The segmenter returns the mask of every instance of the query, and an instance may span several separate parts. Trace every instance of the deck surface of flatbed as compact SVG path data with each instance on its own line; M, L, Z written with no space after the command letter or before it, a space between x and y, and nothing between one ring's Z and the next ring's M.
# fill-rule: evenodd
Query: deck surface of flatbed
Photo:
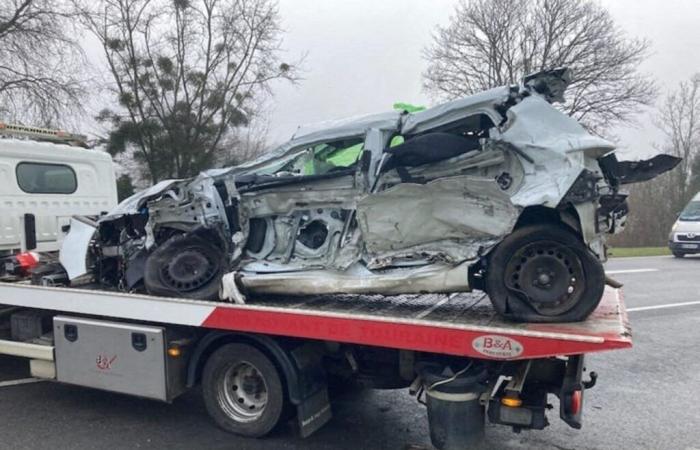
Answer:
M299 297L267 297L263 299L251 299L243 305L229 303L168 298L85 289L48 287L0 283L0 305L47 309L66 313L102 316L107 318L199 327L352 343L447 354L495 359L521 359L585 353L631 347L631 337L621 291L608 288L597 310L585 321L576 323L544 324L515 323L503 320L492 308L488 297L480 292L447 295L431 294L391 296L371 295L346 295Z

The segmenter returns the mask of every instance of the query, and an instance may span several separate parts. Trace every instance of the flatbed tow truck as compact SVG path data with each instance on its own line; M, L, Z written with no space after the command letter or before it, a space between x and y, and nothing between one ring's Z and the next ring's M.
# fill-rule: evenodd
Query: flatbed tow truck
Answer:
M21 283L0 283L0 349L0 353L29 359L32 376L170 402L188 389L200 384L208 412L220 427L245 436L262 437L283 420L297 419L301 436L307 437L332 418L329 391L339 384L356 383L375 388L408 388L427 406L432 444L441 449L465 448L482 438L486 416L492 422L511 426L516 430L545 428L550 393L559 398L559 416L573 428L581 428L584 391L596 384L595 372L585 373L584 356L589 353L628 348L633 344L620 289L607 288L598 309L584 322L559 324L510 323L499 318L483 293L442 295L277 297L254 300L241 304L168 298L84 288L39 286Z

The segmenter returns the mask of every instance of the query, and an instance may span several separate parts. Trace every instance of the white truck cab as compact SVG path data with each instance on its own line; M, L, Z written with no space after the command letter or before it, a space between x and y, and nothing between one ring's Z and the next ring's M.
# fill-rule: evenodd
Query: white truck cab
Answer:
M26 251L55 252L61 248L64 227L68 226L71 216L78 215L96 216L111 210L117 203L116 183L112 159L106 152L86 148L85 137L59 131L11 125L0 123L0 255Z

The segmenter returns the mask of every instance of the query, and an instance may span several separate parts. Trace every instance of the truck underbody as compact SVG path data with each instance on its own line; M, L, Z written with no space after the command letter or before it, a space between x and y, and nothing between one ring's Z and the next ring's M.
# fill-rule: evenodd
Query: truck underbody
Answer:
M307 297L273 296L243 304L181 299L76 288L45 287L18 283L1 283L0 294L0 328L10 334L0 339L0 353L29 358L33 375L62 382L168 401L196 385L201 385L209 414L222 428L247 436L263 436L283 418L282 405L295 409L301 434L306 437L331 419L330 388L351 383L374 388L408 388L427 406L433 444L441 449L476 441L482 434L486 416L491 422L512 426L515 430L545 428L549 393L559 398L561 419L580 429L584 390L596 383L594 372L584 377L584 354L631 347L631 335L620 290L607 289L597 310L584 322L555 324L514 323L502 320L482 293L380 296L376 295L328 295Z

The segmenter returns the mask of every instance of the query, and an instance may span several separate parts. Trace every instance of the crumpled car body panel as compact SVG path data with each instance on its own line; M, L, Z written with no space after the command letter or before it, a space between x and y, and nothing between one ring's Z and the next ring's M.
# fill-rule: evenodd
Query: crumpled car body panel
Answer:
M138 279L125 283L121 269L176 235L213 230L217 248L226 249L226 273L222 281L222 298L242 302L247 295L278 294L452 292L469 290L472 271L521 221L537 215L555 219L579 235L589 250L601 260L605 260L604 234L621 230L627 213L624 194L617 190L624 180L648 179L657 174L649 164L628 165L612 158L613 144L586 131L581 125L552 106L548 101L561 96L560 86L550 92L533 78L526 85L500 87L416 113L392 112L301 128L289 142L256 160L237 167L209 170L190 180L166 180L127 199L100 221L96 245L101 282L138 289ZM429 146L431 137L446 133L465 142L465 151L441 155ZM426 150L398 164L402 144L393 142L398 135L406 143L421 136ZM666 159L659 171L668 170L678 162ZM105 270L115 272L105 278Z
M493 178L469 176L456 176L436 179L424 184L401 183L379 193L364 198L357 204L357 216L368 256L373 260L385 259L392 255L439 254L440 258L451 263L456 263L477 257L475 242L487 243L497 240L512 229L519 215L519 211Z

